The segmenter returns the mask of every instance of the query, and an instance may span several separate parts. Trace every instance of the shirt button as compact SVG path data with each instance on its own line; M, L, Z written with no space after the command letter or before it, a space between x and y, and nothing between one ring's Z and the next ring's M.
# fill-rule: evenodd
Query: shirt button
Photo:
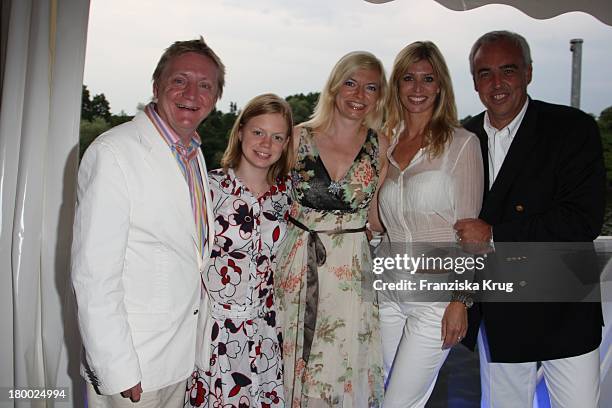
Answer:
M199 311L198 309L195 309L193 313L195 315L197 315Z
M523 212L524 210L524 206L520 204L518 204L515 206L515 210L518 212Z

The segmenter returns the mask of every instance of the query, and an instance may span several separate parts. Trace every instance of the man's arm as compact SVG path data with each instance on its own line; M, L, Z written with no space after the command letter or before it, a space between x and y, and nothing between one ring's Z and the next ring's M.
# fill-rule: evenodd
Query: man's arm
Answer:
M564 146L560 151L556 168L558 172L556 179L555 195L544 212L491 225L482 220L461 220L455 226L460 237L467 242L484 242L492 238L499 242L528 242L591 241L597 237L602 226L605 203L605 185L606 179L601 142L597 125L593 119L582 113L574 117L563 140Z
M141 381L141 373L128 322L124 303L123 270L128 238L130 203L126 180L116 155L111 146L99 140L89 147L80 166L78 178L78 204L75 219L72 252L72 280L78 307L79 326L89 366L97 380L99 390L104 394L115 394L132 388Z
M501 223L493 226L493 239L500 242L539 241L587 242L594 240L600 233L603 222L605 206L605 191L606 175L600 136L598 127L594 120L586 114L580 113L569 125L568 133L564 141L565 145L561 151L557 167L558 173L556 191L548 209L542 213L533 215L524 219Z

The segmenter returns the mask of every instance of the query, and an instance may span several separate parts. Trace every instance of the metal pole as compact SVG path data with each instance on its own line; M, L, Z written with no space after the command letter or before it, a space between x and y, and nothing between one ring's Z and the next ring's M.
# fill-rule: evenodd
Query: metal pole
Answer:
M571 39L570 42L570 50L572 53L572 66L571 89L571 106L576 108L580 108L581 79L581 69L582 49L583 39Z

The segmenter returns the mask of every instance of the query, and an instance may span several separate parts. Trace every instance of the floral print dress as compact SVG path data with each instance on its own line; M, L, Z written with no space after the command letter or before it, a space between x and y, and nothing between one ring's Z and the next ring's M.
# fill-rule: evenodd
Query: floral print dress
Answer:
M276 273L276 292L280 323L283 330L284 380L287 407L347 407L360 408L381 406L383 397L383 374L377 303L369 281L372 269L368 241L363 229L367 219L368 208L376 190L380 170L378 137L373 130L369 130L363 146L345 177L338 181L331 180L319 155L310 129L301 128L297 163L293 173L294 200L290 214L302 227L290 222L285 242L279 252L279 263ZM307 335L308 315L312 314L309 271L312 267L312 247L309 251L309 240L315 230L325 251L325 261L317 266L318 297L313 335ZM345 231L336 234L329 231Z
M281 335L276 314L273 283L279 245L286 235L287 219L291 201L290 196L291 185L288 177L280 180L261 197L255 197L235 175L230 168L226 174L221 170L210 171L209 176L215 220L215 235L210 262L202 279L210 297L210 317L212 325L210 343L211 351L210 366L196 368L188 385L186 406L218 408L285 407L282 381Z

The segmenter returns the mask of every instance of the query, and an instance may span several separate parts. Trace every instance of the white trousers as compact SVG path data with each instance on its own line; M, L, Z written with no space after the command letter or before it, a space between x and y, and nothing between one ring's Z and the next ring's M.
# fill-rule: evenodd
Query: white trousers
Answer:
M542 361L542 369L552 408L595 408L599 407L600 383L600 371L599 348L591 352L570 358ZM488 347L483 327L481 326L478 341L480 364L481 388L481 408L533 408L534 397L537 384L537 362L517 363L491 363L489 358Z
M384 408L402 407L424 407L433 390L439 370L446 358L450 350L443 350L441 336L441 321L448 302L410 302L404 303L382 302L379 309L386 388L384 402Z
M91 384L87 383L87 394L88 408L179 408L183 408L185 400L187 381L182 381L178 383L161 389L142 393L140 401L136 402L132 402L129 398L123 398L120 394L108 395L98 395Z

